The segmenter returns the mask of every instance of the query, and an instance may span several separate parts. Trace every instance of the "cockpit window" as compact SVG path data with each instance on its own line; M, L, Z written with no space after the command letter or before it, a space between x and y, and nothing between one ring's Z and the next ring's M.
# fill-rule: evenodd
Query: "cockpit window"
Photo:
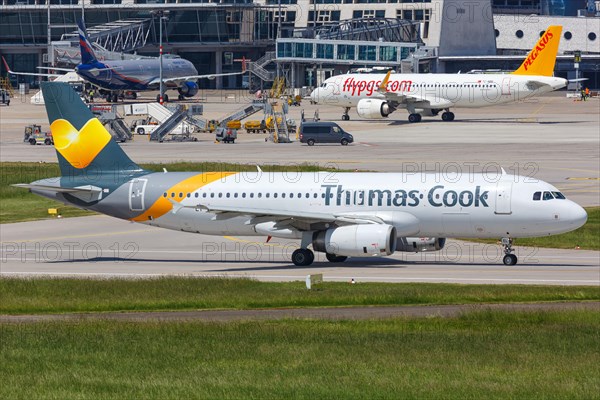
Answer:
M556 199L566 199L566 197L560 192L552 192L552 193Z
M535 201L539 201L541 198L541 192L535 192L533 196L533 200Z
M543 192L543 199L544 201L549 200L555 199L554 198L551 192Z

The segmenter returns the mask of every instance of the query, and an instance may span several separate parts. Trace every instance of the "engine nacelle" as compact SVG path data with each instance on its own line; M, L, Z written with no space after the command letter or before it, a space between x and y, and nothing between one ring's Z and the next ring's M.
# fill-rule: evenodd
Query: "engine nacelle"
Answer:
M397 239L396 228L390 225L370 224L368 225L354 225L328 229L324 231L320 231L315 234L313 238L313 247L315 251L324 252L341 256L388 256L394 253L397 246Z
M360 99L357 105L357 112L360 117L368 119L382 119L388 117L392 110L387 102L383 100L375 99Z
M396 251L405 252L414 252L414 253L430 251L438 251L444 249L446 238L432 238L426 237L422 238L410 237L402 237L398 239L396 247Z
M179 94L180 94L186 97L192 97L197 94L199 90L199 86L194 82L188 81L186 81L178 89Z

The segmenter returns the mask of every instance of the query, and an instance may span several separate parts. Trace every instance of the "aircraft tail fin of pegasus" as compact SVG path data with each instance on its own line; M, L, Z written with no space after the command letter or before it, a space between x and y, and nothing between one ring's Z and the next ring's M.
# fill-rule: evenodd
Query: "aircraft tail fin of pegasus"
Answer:
M82 20L78 20L78 30L81 59L82 64L92 64L98 61L92 47L91 43L88 38L86 28L84 23Z
M41 87L45 101L46 109L62 176L83 179L88 181L127 176L144 171L132 161L115 141L107 130L86 106L69 84L62 82L42 82Z
M550 26L540 38L536 45L527 56L525 60L518 70L512 73L518 75L545 76L552 76L553 74L559 47L562 31L562 26Z

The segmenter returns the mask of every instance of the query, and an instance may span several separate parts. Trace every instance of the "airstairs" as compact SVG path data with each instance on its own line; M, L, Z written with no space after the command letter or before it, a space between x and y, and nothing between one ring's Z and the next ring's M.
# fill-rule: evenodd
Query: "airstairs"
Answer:
M273 129L271 133L271 140L275 143L291 143L287 123L287 105L282 105L278 102L271 105L271 115L273 119Z
M219 120L219 126L224 127L226 126L228 122L235 120L242 120L260 111L265 109L265 102L261 100L254 100L250 105L243 108Z
M187 110L183 106L179 106L177 110L170 115L165 121L161 123L160 127L155 130L151 133L150 140L153 141L163 142L165 137L183 123L187 116ZM185 136L189 136L190 130L186 132L179 132Z
M255 61L247 63L247 70L257 76L262 80L268 82L272 82L275 78L275 73L266 69L267 65L275 60L275 52L273 51L264 53L266 54L262 57Z

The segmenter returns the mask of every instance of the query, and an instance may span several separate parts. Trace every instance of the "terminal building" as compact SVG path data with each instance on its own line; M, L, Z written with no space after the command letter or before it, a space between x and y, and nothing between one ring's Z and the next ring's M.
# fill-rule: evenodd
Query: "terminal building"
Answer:
M556 73L564 77L575 77L574 54L581 51L580 75L588 78L589 87L600 88L600 1L574 0L253 0L0 0L0 53L15 71L36 72L40 66L77 64L78 54L75 22L83 15L91 38L100 51L106 51L107 57L132 57L125 53L157 57L159 41L159 21L163 21L163 44L166 52L179 55L193 62L200 74L241 71L241 58L250 59L250 83L242 75L202 82L203 87L236 88L268 84L278 75L285 76L289 86L314 86L331 75L363 67L386 67L405 72L465 72L476 69L515 70L548 25L564 25ZM35 86L36 77L12 77L13 85L23 81ZM1 65L0 76L6 76L5 66Z

